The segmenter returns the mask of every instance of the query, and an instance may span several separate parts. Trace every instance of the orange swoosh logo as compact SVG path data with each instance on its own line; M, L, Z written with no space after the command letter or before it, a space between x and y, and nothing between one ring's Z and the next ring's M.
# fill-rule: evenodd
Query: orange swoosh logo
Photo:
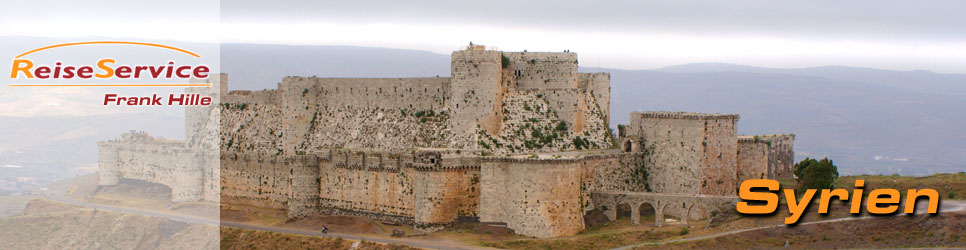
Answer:
M168 49L177 51L185 53L193 56L199 59L201 56L197 54L190 51L175 47L165 45L150 43L138 42L116 41L90 41L92 42L87 42L67 43L48 46L28 51L15 57L15 58L19 58L26 55L39 51L60 47L73 46L78 45L101 44L122 44L133 45L150 46Z

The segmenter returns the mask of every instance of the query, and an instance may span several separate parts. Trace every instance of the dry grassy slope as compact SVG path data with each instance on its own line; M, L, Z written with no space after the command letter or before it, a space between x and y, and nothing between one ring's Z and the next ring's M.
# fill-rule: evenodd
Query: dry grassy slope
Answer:
M674 244L657 247L659 248L688 249L731 249L772 248L783 247L787 240L790 248L797 249L868 248L905 248L928 247L952 247L961 248L966 247L966 214L959 212L955 213L942 213L936 216L900 216L879 218L841 223L826 223L748 232L738 234L731 236L681 244Z
M191 225L153 217L125 214L68 205L52 201L35 199L30 202L22 215L0 219L0 249L93 249L109 247L120 249L145 249L149 248L166 249L181 249L188 247L195 249L217 249L217 232L215 227L203 225Z
M929 188L936 189L940 194L943 199L951 199L962 200L966 199L966 171L953 174L938 174L927 176L918 177L912 176L886 175L871 175L845 176L838 178L834 184L836 188L852 189L855 180L860 179L865 181L865 190L888 188L897 189L904 195L908 189L918 189Z
M352 245L354 241L345 240L337 238L297 235L281 233L223 227L221 229L221 249L229 250L234 249L332 249L351 249ZM399 245L386 245L370 242L362 242L357 249L367 250L386 249L417 249Z

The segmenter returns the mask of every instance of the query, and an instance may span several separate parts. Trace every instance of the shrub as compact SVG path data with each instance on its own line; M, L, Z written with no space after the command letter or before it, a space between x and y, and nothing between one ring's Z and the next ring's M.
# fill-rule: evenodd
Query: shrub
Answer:
M579 136L578 136L573 139L573 143L576 149L579 150L583 150L581 149L588 147L585 144L584 140Z
M794 174L797 178L799 192L809 189L831 189L835 180L839 175L837 168L833 163L833 161L826 158L819 160L807 158L804 160L794 165Z
M555 129L558 131L567 131L568 129L567 123L564 121L559 121Z

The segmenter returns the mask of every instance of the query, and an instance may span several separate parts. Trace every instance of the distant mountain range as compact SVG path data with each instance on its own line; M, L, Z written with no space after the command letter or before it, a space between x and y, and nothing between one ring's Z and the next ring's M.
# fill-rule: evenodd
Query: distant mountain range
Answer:
M611 72L611 124L626 124L630 111L651 110L740 113L739 134L792 133L797 134L795 147L798 157L831 157L843 174L905 174L922 175L940 172L957 172L966 170L966 110L966 74L938 74L926 71L897 71L835 66L792 69L779 69L717 63L696 63L649 70L627 70L580 67L583 72ZM230 89L273 89L283 76L295 75L327 77L401 77L449 75L449 55L421 51L343 46L307 46L222 44L222 70L229 74Z

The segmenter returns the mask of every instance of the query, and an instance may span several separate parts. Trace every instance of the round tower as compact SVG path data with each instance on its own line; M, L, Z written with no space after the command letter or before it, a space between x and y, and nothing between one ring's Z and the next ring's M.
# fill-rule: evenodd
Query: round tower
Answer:
M117 185L120 178L120 173L118 165L118 155L116 142L106 141L98 142L99 157L98 158L98 185L107 186Z

